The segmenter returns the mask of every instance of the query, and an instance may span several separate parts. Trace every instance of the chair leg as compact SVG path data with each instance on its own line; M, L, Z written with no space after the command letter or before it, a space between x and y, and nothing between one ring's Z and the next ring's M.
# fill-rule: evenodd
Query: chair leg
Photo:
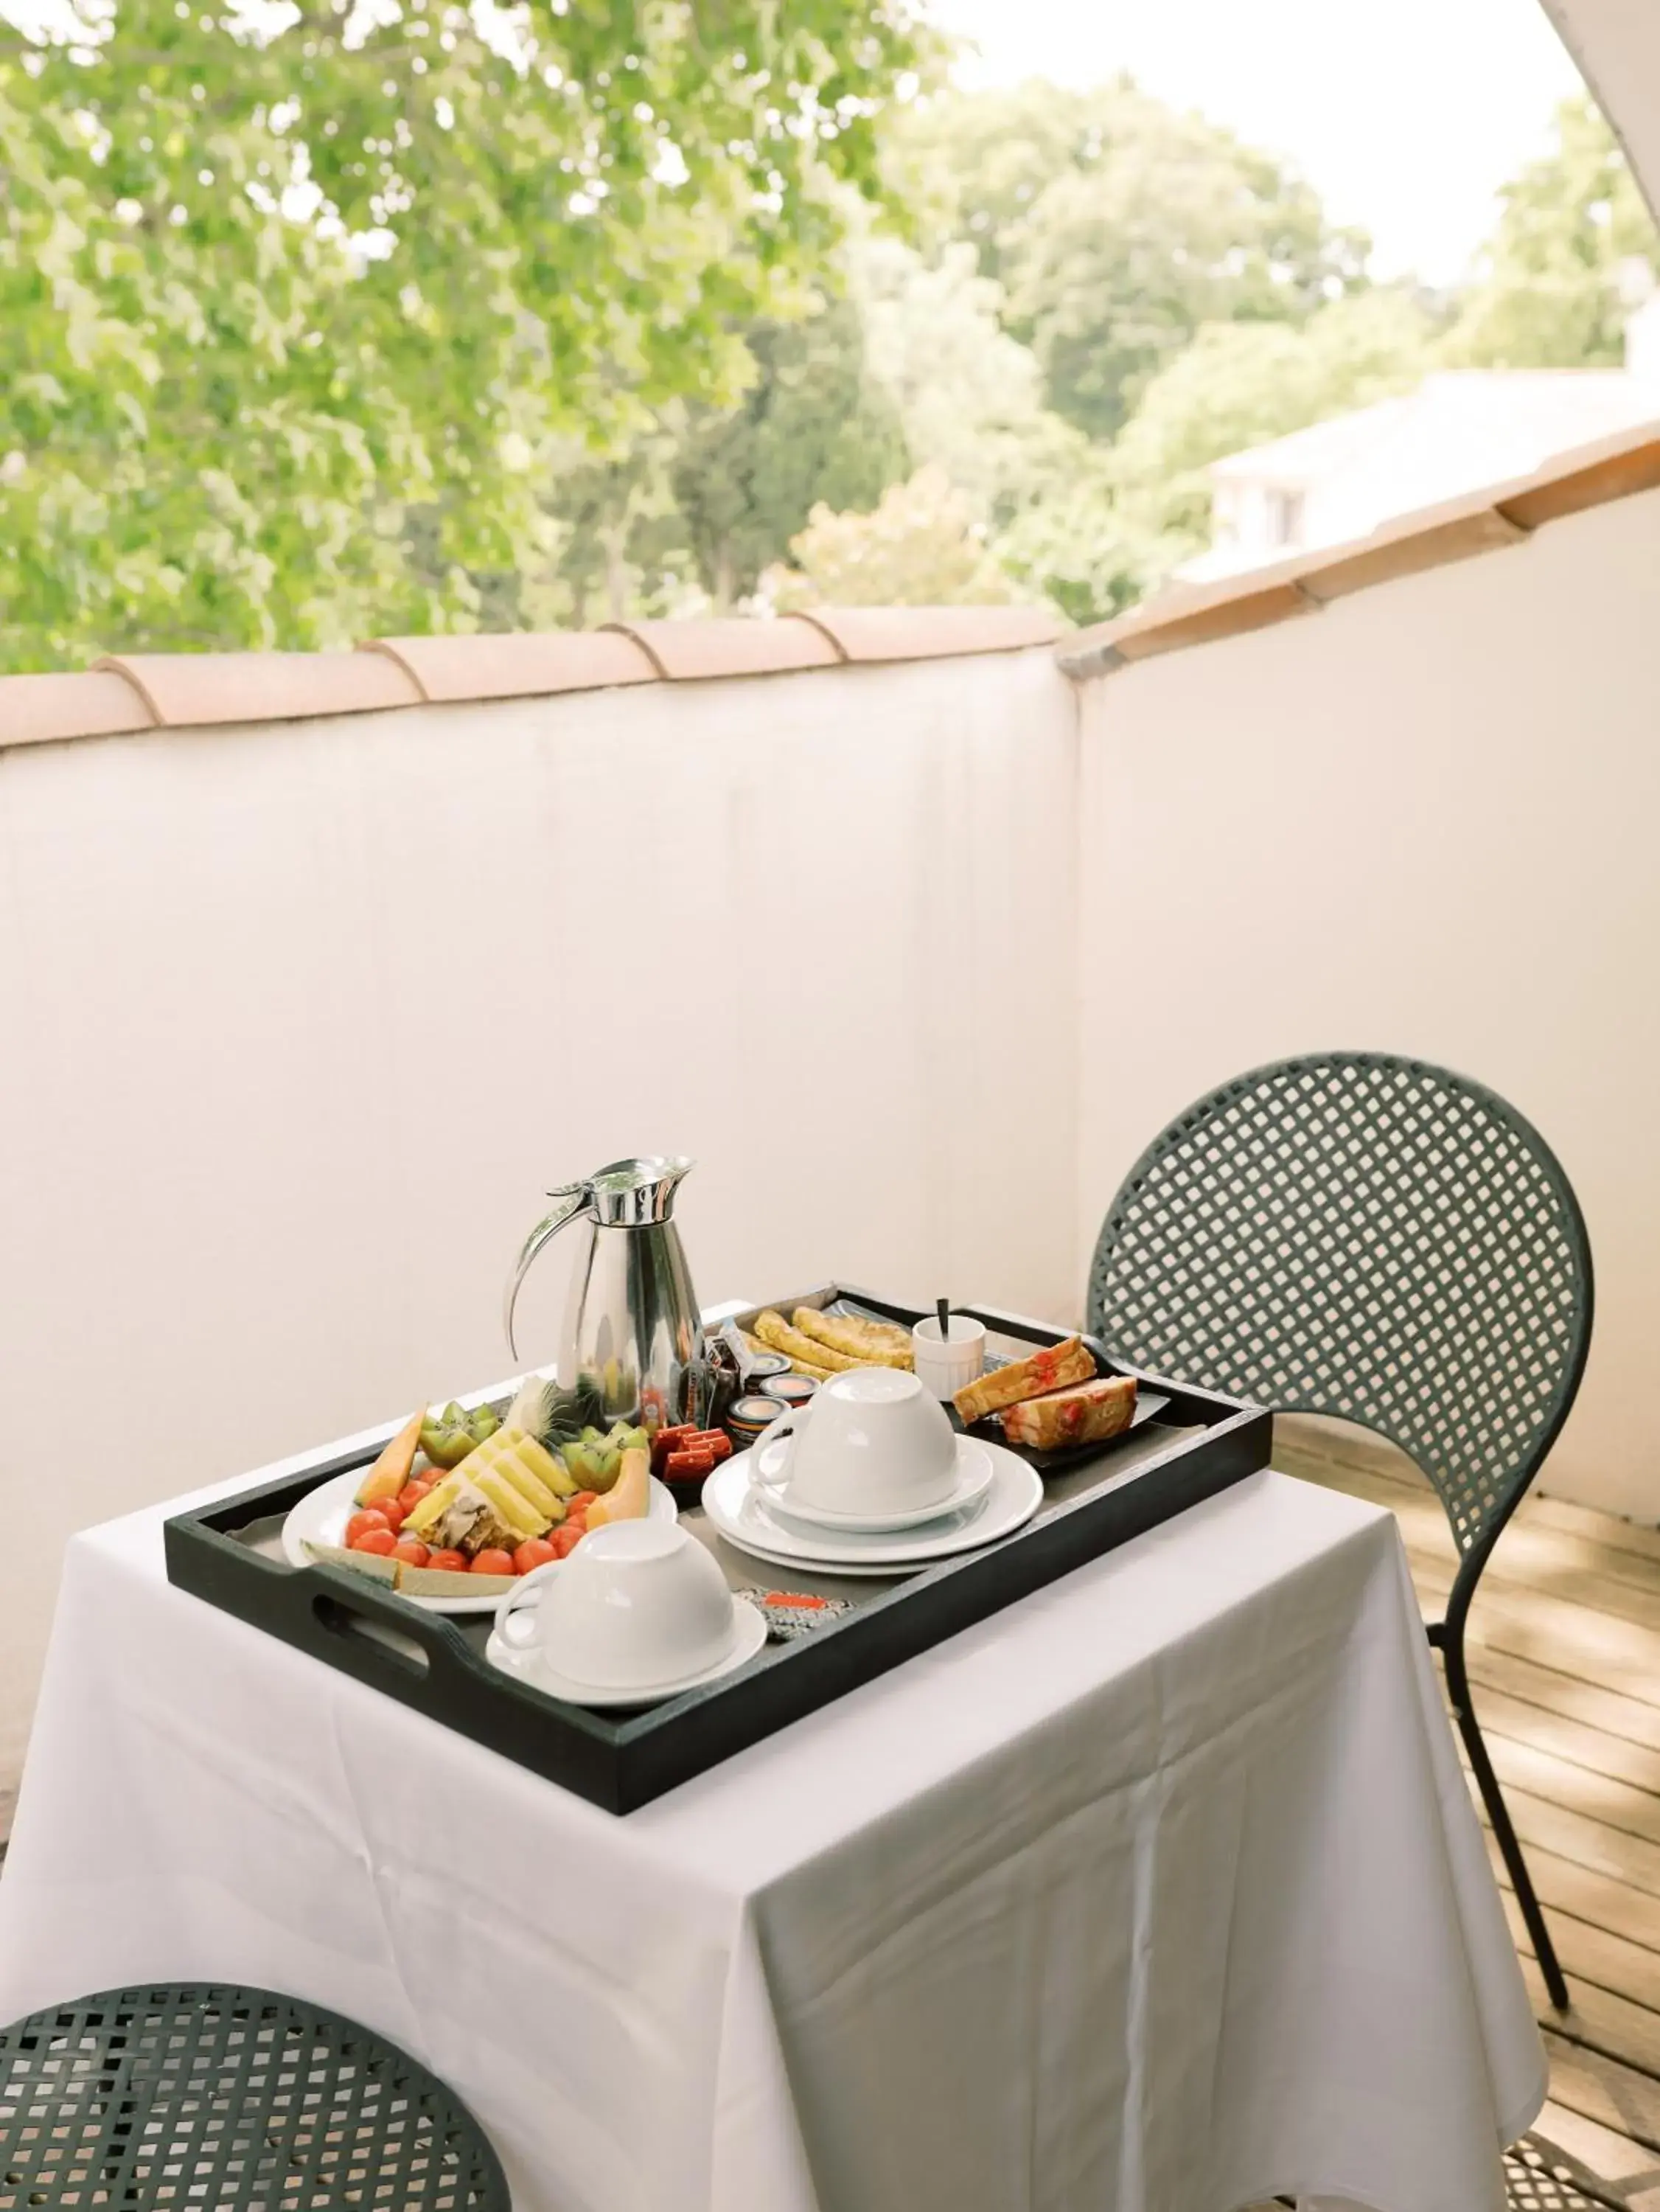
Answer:
M1566 1983L1518 1839L1473 1709L1464 1664L1462 1634L1444 1641L1443 1650L1448 1687L1457 1722L1552 2002L1558 2012L1571 2008Z

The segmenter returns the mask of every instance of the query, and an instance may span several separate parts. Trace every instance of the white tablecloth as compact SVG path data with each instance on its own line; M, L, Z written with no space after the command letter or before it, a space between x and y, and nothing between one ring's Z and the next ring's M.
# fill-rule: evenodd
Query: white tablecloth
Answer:
M1433 1681L1394 1523L1373 1508L1264 1473L633 1814L618 1820L167 1584L158 1511L108 1524L72 1545L10 1861L0 1882L0 2016L143 1978L215 1978L284 1989L358 2017L413 2051L466 2098L505 2158L518 2212L1221 2212L1279 2191L1336 2196L1387 2212L1499 2212L1498 2146L1525 2128L1544 2096L1544 2062Z

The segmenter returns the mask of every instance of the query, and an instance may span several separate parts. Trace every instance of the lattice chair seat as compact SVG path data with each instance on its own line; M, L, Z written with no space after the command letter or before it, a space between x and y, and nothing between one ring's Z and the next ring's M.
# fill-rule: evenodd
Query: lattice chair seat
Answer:
M1444 1652L1449 1694L1554 2002L1566 2007L1566 1987L1472 1711L1463 1653L1464 1621L1481 1566L1571 1409L1587 1355L1594 1307L1591 1258L1584 1218L1567 1177L1544 1140L1517 1111L1477 1083L1427 1063L1376 1054L1333 1053L1275 1062L1227 1082L1176 1118L1136 1164L1112 1202L1094 1255L1087 1293L1088 1325L1121 1364L1269 1406L1355 1421L1395 1442L1416 1462L1442 1498L1462 1556L1445 1620L1430 1632Z
M476 2122L446 2087L407 2055L357 2025L268 1991L239 1988L148 1986L101 1993L39 2012L0 2032L0 2212L39 2207L109 2208L114 2212L510 2212L500 2164Z

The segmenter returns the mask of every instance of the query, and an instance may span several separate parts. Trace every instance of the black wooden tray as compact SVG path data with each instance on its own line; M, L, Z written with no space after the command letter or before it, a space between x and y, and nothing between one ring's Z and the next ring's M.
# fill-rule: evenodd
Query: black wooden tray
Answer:
M323 1480L373 1458L373 1447L360 1447L166 1522L164 1544L170 1581L615 1814L625 1814L1269 1464L1272 1421L1268 1412L1153 1376L1144 1377L1169 1399L1158 1420L1134 1431L1139 1457L1131 1472L1114 1474L1115 1439L1057 1482L1035 1519L1000 1542L898 1577L851 1587L788 1570L790 1588L835 1587L854 1599L854 1610L797 1643L769 1645L740 1672L658 1705L615 1717L569 1705L490 1666L482 1650L488 1625L429 1613L345 1569L319 1565L299 1570L257 1547L300 1498ZM959 1305L1009 1346L1058 1342L1068 1332L992 1309ZM911 1323L924 1310L846 1286L826 1285L779 1306L844 1299L864 1310ZM682 1518L712 1542L731 1579L752 1583L782 1572L720 1544L694 1508ZM1090 1339L1100 1370L1128 1373Z

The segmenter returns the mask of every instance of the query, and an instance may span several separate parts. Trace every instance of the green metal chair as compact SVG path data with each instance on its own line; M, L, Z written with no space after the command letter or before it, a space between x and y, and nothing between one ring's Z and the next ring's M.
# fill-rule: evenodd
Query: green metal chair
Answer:
M1566 2009L1566 1987L1472 1706L1463 1644L1469 1605L1496 1540L1555 1439L1577 1394L1593 1325L1593 1266L1583 1214L1562 1168L1537 1132L1511 1106L1472 1080L1424 1062L1376 1054L1330 1053L1284 1060L1239 1075L1180 1114L1138 1160L1113 1200L1097 1243L1088 1284L1088 1326L1122 1364L1287 1411L1338 1417L1383 1434L1410 1455L1439 1493L1462 1554L1444 1618L1427 1631L1442 1654L1451 1704L1554 2005Z
M221 1985L144 1985L82 1997L0 2028L0 2207L115 2207L124 2212L512 2212L506 2184L494 2150L471 2116L445 2085L402 2051L354 2023L270 1991Z

